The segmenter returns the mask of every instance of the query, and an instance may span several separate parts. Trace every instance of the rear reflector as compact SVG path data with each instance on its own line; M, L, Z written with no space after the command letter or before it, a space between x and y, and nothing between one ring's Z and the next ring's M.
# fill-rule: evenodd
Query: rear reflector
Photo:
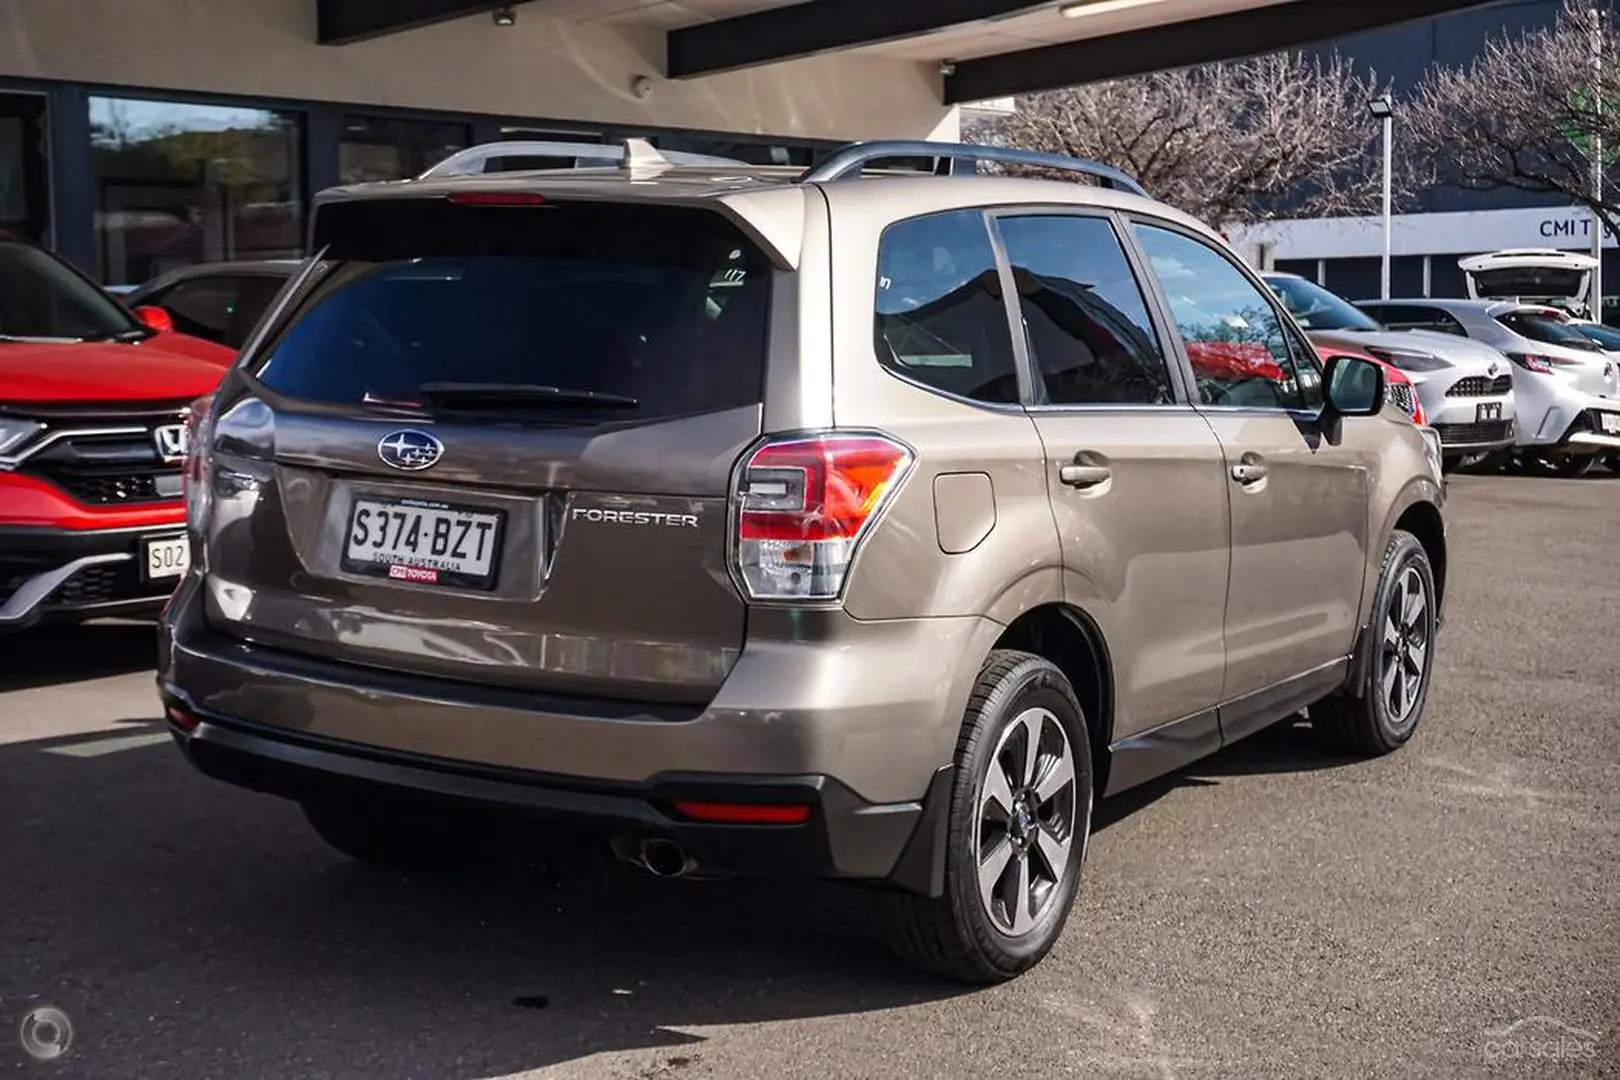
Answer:
M841 595L847 568L863 535L912 465L912 454L906 447L880 434L832 433L775 440L758 447L743 463L738 486L738 567L751 599L832 599Z
M529 206L543 204L545 200L540 194L524 192L463 191L450 193L447 197L451 203L462 205L497 206Z
M812 807L805 804L746 804L673 800L673 806L682 815L697 821L727 824L802 824L810 819Z
M166 716L174 726L187 733L193 732L200 725L200 719L193 714L175 705L166 706Z

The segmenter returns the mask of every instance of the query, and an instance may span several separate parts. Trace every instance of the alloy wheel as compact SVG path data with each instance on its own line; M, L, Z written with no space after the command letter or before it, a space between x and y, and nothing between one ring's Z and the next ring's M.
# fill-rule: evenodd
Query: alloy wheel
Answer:
M1399 730L1412 721L1427 670L1432 632L1432 616L1427 587L1423 577L1416 567L1408 566L1398 579L1386 611L1380 657L1379 685L1391 723Z
M1064 727L1050 710L1032 707L1022 712L1005 728L988 763L975 819L974 846L979 897L992 923L1001 933L1018 938L1033 930L1058 899L1070 868L1072 844L1082 844L1082 860L1090 824L1090 792L1081 806L1073 750Z

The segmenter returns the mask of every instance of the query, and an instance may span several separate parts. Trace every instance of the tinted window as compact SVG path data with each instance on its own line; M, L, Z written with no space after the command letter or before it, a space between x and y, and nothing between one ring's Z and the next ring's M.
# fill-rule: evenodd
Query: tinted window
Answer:
M1465 328L1460 322L1443 309L1425 306L1390 304L1363 304L1362 309L1385 327L1394 330L1406 330L1417 329L1449 333L1458 336L1467 336Z
M536 406L531 396L519 411L553 411L589 422L669 416L759 403L762 393L770 272L764 256L722 217L702 210L556 203L533 207L482 207L410 200L381 200L328 206L317 223L317 236L334 260L294 317L271 341L257 374L267 386L295 397L332 402L418 402L423 384L448 382L551 387L634 398L633 407L585 405L578 400Z
M179 283L155 297L155 303L170 313L177 331L217 342L224 340L239 291L239 279L223 275L209 275L189 279Z
M1049 402L1056 404L1130 403L1157 404L1173 401L1167 368L1139 286L1111 224L1098 217L1043 215L999 219L998 225L1017 284L1020 308L1032 358Z
M1569 322L1554 315L1521 311L1498 316L1498 321L1519 335L1534 341L1590 351L1601 351L1601 346L1584 335Z
M977 211L958 211L900 222L886 229L880 244L876 300L876 345L880 361L887 367L935 389L985 402L1014 403L1020 399L1009 328L993 251L985 221Z
M1202 402L1211 405L1303 409L1314 407L1320 396L1320 378L1311 359L1274 309L1265 294L1214 248L1180 233L1140 223L1134 227L1168 299L1192 367Z
M1579 332L1597 343L1607 351L1620 351L1620 331L1605 325L1581 323L1575 325Z

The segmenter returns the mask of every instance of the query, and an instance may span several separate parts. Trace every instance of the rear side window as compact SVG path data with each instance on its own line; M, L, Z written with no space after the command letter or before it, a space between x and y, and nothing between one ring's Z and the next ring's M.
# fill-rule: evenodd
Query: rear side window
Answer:
M1423 330L1443 332L1459 336L1468 336L1462 324L1443 309L1416 305L1363 305L1363 310L1387 328L1393 330Z
M1512 331L1533 341L1589 351L1601 351L1601 346L1581 333L1573 324L1556 316L1532 311L1518 311L1498 316L1498 321Z
M757 404L763 395L770 275L766 257L730 222L712 211L613 204L560 203L535 206L459 206L434 200L383 200L326 207L316 232L331 265L263 354L256 376L273 390L305 400L349 404L424 405L433 386L544 387L560 391L552 401L524 394L521 409L591 422L669 417Z
M931 388L960 397L991 403L1017 403L1020 399L1016 368L994 251L982 213L966 209L897 222L885 230L880 243L876 301L875 345L881 362L887 368Z
M1168 369L1139 285L1113 227L1105 219L1067 214L1000 218L997 224L1017 286L1018 300L1030 351L1044 388L1046 401L1052 404L1163 404L1173 401Z

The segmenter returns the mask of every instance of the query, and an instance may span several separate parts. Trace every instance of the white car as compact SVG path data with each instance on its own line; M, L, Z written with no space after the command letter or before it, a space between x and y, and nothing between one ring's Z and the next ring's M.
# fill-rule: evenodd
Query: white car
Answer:
M1583 475L1606 456L1620 451L1620 365L1601 345L1582 334L1569 314L1557 308L1511 301L1428 299L1365 301L1357 305L1389 329L1440 331L1471 338L1497 348L1512 362L1517 413L1516 452L1528 469L1546 474L1570 477Z
M1366 353L1398 369L1410 382L1422 406L1423 421L1439 435L1446 470L1494 452L1513 449L1516 407L1511 363L1495 348L1454 334L1398 332L1387 328L1347 300L1302 276L1268 271L1260 276L1319 348L1341 348Z

